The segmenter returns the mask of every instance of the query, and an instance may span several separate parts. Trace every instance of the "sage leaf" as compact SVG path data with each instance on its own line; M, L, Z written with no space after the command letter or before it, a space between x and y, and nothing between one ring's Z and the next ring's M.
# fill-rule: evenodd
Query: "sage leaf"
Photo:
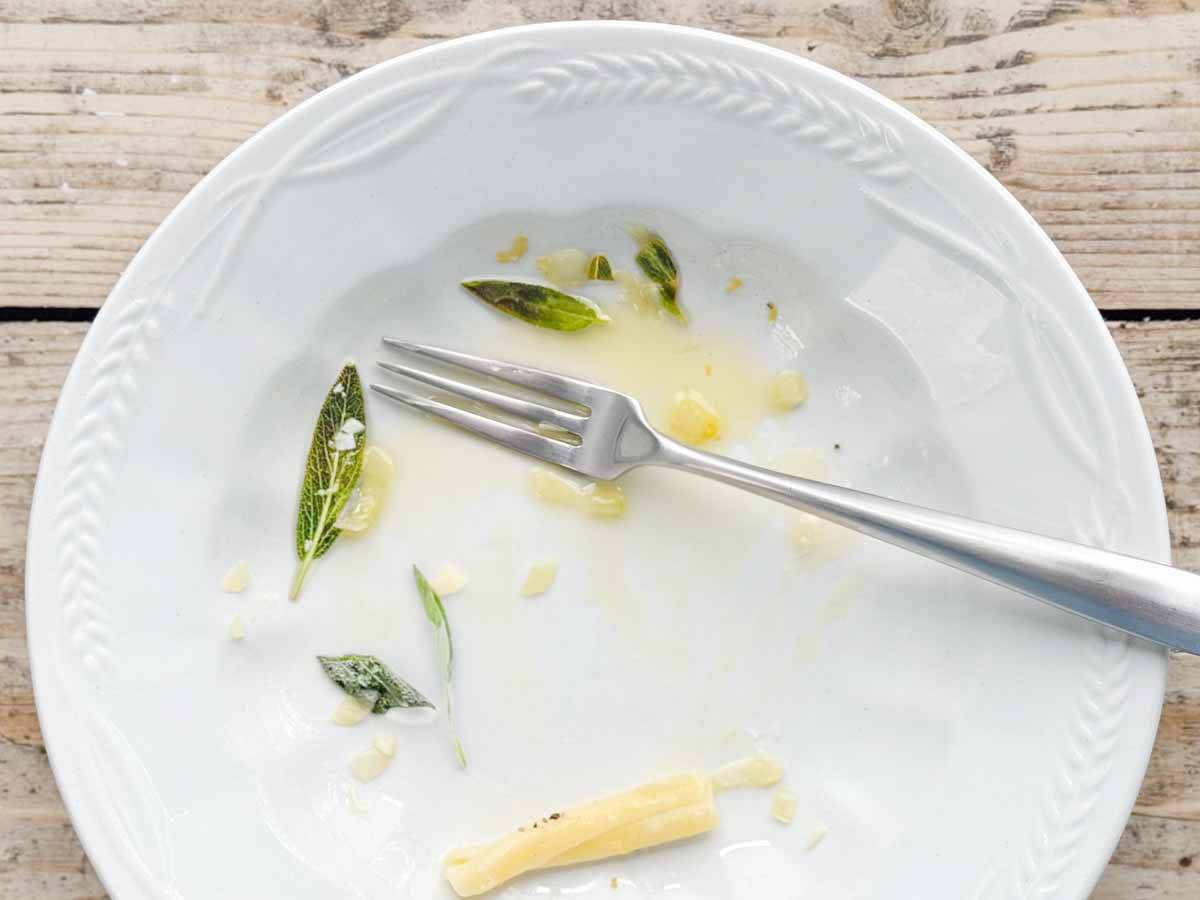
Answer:
M613 281L614 277L611 265L607 257L601 254L597 254L592 256L588 262L587 275L590 280L609 281Z
M366 415L361 383L355 365L346 364L325 399L313 432L300 491L295 536L299 564L290 588L290 599L296 600L311 565L327 551L340 533L335 524L359 478L366 439Z
M418 567L414 564L413 571L416 584L426 615L434 630L435 649L438 657L438 665L441 672L448 730L454 746L457 759L461 767L466 767L467 761L461 742L457 734L453 714L452 686L454 654L452 637L444 607L437 593L426 579Z
M687 322L686 315L679 306L677 300L679 277L677 264L670 250L660 236L640 226L633 226L628 230L638 243L638 248L635 260L642 271L658 288L660 303L665 310L681 322Z
M382 714L393 708L436 707L416 689L394 674L376 657L369 655L345 655L336 657L322 656L316 657L327 676L349 695L366 703L372 704L371 713Z
M462 286L495 309L539 327L566 332L578 331L597 323L606 323L610 320L596 305L587 299L567 294L550 287L530 283L498 280L463 281Z

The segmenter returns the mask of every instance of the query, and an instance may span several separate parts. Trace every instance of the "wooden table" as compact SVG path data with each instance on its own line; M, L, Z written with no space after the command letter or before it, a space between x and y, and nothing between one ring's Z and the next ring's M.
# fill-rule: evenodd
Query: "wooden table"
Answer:
M296 102L377 61L450 37L495 27L561 18L639 18L699 26L753 38L837 68L903 104L951 137L995 174L1039 220L1080 275L1107 320L1133 376L1158 450L1178 564L1200 570L1200 15L1193 0L896 0L825 4L822 0L519 0L271 0L253 5L245 0L0 0L0 445L0 898L103 898L104 892L76 839L47 766L30 687L22 603L25 527L40 448L62 380L95 311L132 255L188 189L237 145ZM1133 816L1094 897L1192 899L1200 895L1200 659L1174 657L1157 745Z

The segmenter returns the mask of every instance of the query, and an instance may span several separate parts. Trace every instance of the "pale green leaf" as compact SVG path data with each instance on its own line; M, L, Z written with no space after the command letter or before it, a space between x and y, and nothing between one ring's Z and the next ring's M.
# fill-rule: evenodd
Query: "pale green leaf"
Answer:
M662 237L639 226L634 226L629 229L630 233L638 243L636 261L643 272L658 288L660 303L666 311L682 322L686 322L686 316L678 304L677 298L679 281L678 265Z
M539 327L566 332L578 331L598 323L605 323L610 320L596 305L587 299L570 295L551 287L531 283L497 280L463 281L462 286L489 305L507 314Z
M291 586L290 597L295 600L312 563L327 551L340 533L335 524L359 477L366 440L366 415L361 383L355 365L346 364L325 399L313 432L300 491L295 536L299 564Z
M349 695L372 705L372 713L381 714L393 708L436 707L416 689L394 674L378 658L368 655L345 655L340 657L318 656L318 660L326 674Z
M453 698L452 685L454 653L452 636L444 607L438 595L418 567L414 564L413 569L414 578L425 613L434 630L434 641L443 683L447 724L460 766L466 767L466 756L457 734L453 712Z

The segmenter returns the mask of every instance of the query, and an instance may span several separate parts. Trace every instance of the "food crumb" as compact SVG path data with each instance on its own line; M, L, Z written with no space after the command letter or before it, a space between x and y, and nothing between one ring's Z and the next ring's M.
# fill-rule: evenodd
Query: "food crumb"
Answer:
M827 834L827 828L823 825L817 825L809 834L805 846L805 850L810 850L814 849L820 844Z
M446 564L438 571L430 582L437 594L443 598L454 594L463 589L469 582L469 578L463 571L453 564Z
M834 451L840 451L841 449L841 444L836 442L835 442L833 446Z
M778 318L778 308L774 302L768 301L766 305L767 309L767 317L769 322L775 322Z
M566 248L537 258L536 263L538 269L547 280L557 287L564 289L580 287L588 281L588 269L589 257L582 250L575 248Z
M674 397L668 416L668 431L675 437L687 443L697 445L721 437L721 422L720 415L710 402L698 391L691 387L678 392Z
M232 640L237 641L243 640L246 636L246 626L241 616L235 615L231 621L229 627L229 635Z
M534 563L530 568L520 592L522 596L527 598L540 595L548 591L554 580L557 572L557 562L552 560L541 560Z
M730 278L725 287L725 293L732 293L737 291L744 285L744 281L741 278L735 277Z
M618 889L618 880L615 876L610 879L610 889L614 890Z
M706 376L711 376L713 372L713 368L711 364L706 364L704 367L704 372Z
M251 576L248 564L244 561L239 561L228 570L223 577L220 586L223 591L229 593L240 593L250 584Z
M803 376L795 370L781 370L772 377L768 385L768 403L776 411L788 411L800 406L807 398L807 384Z
M516 235L509 249L496 252L495 256L498 263L509 263L514 262L522 258L528 250L529 242L527 235L521 233Z
M351 727L363 721L371 711L373 704L354 697L346 696L331 715L331 721L340 726Z
M797 799L794 793L785 789L778 789L772 798L771 815L777 821L786 825L790 824L794 819L797 805Z

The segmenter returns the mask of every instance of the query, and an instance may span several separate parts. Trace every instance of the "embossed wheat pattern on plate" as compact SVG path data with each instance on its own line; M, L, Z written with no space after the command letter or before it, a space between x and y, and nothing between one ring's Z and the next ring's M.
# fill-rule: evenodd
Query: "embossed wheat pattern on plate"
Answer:
M974 900L1030 900L1055 896L1073 859L1102 784L1109 771L1124 719L1128 696L1129 638L1095 627L1086 658L1084 684L1068 724L1054 774L1047 785L1031 830L1026 836L1015 859L1009 859L986 874L973 896Z
M1070 714L1071 725L1063 740L1054 775L1043 788L1038 811L1019 858L1006 860L986 873L974 895L977 900L1013 900L1053 895L1074 858L1087 815L1092 810L1112 763L1128 694L1129 638L1097 627L1085 661L1084 686ZM1021 310L1025 342L1018 348L1038 373L1036 403L1077 465L1102 485L1106 474L1118 469L1111 410L1087 373L1082 349L1058 312L1020 274L1013 247L1000 241L1004 257L951 232L927 216L917 215L900 201L868 189L863 193L898 227L917 240L968 267ZM1113 547L1109 516L1096 493L1071 522L1078 539L1095 546ZM1051 348L1056 348L1058 363L1080 374L1071 381L1080 386L1085 421L1100 423L1093 439L1083 434L1058 393L1057 369ZM1117 493L1120 506L1129 503L1123 488L1106 486Z
M518 97L533 104L536 112L559 112L582 105L659 103L703 108L714 114L759 125L796 143L814 145L849 164L873 180L898 181L911 171L902 156L899 134L867 113L748 66L682 52L652 51L640 53L594 53L535 70L513 90Z
M113 461L121 448L120 427L131 411L137 370L148 359L147 348L161 330L156 315L168 307L166 302L139 298L129 303L118 315L95 366L87 375L92 381L85 393L82 408L73 433L66 465L62 496L57 512L58 564L63 611L69 643L90 676L110 674L113 665L111 620L104 604L104 587L101 581L99 551L105 519L105 504L109 502L114 480Z

